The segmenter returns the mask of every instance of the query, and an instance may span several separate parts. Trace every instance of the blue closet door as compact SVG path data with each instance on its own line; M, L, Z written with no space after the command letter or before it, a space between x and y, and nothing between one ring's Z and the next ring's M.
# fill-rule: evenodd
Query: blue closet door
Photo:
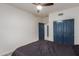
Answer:
M63 32L63 23L61 22L57 22L55 21L53 25L54 32L53 30L54 34L54 42L59 44L63 44L64 43L63 40L64 39Z
M68 45L74 45L74 19L69 19L65 20L61 21L63 22L54 21L53 26L53 28L54 32L53 30L54 36L54 42L56 43Z
M44 29L44 23L39 23L39 40L44 40L44 35L45 37L44 32L45 32Z
M70 45L74 45L74 19L68 19L70 20L66 20L62 21L64 22L64 44Z

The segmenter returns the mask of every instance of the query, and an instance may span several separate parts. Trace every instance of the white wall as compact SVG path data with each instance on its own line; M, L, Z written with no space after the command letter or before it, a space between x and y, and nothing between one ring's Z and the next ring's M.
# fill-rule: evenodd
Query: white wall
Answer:
M59 12L51 13L49 16L49 37L50 35L49 40L53 41L53 21L58 20L63 20L70 19L74 18L75 22L75 26L74 24L75 28L74 33L75 31L74 38L75 36L74 40L75 38L74 42L75 44L79 44L79 7L74 7L76 8L72 8L64 10ZM59 13L63 13L65 15L61 16L58 16Z
M45 18L39 18L39 22L47 24L49 20L48 19L50 18L47 17L43 17Z
M13 51L17 48L23 45L30 43L34 41L37 41L38 39L38 21L39 23L38 18L27 12L25 12L13 7L6 4L0 4L0 55L4 55L5 54Z

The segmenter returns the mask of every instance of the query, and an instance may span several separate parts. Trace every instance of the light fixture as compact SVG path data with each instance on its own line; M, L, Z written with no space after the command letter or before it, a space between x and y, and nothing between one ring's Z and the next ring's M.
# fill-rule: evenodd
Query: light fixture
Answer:
M36 5L36 9L38 10L35 10L39 13L43 8L43 7L50 6L54 5L54 3L33 3L31 4Z
M36 6L37 10L42 10L43 7L40 5L38 5Z

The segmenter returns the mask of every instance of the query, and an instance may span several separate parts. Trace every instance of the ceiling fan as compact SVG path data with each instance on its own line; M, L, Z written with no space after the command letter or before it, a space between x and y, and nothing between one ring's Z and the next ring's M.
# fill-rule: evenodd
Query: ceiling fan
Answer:
M35 5L47 6L50 6L55 4L53 3L32 3Z
M54 5L54 3L33 3L31 4L36 5L37 10L38 14L42 9L43 7L50 6Z

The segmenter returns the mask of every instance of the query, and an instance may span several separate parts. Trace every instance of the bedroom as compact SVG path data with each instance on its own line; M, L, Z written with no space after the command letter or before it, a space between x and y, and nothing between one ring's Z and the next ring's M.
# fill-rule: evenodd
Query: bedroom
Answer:
M78 28L79 22L79 15L78 17L79 13L79 3L54 3L54 4L50 6L46 6L46 7L44 6L42 10L38 11L37 11L36 7L37 6L31 3L9 3L11 4L7 3L0 3L0 53L1 57L2 55L6 56L7 55L11 55L17 48L28 44L39 40L39 30L38 25L39 23L43 23L45 24L43 28L44 28L44 32L43 30L44 33L40 35L43 35L44 40L54 41L53 23L55 21L62 21L68 19L74 19L74 43L72 44L78 45L79 43L79 35L78 37L79 33L78 34L79 30L79 26ZM47 26L49 26L49 30L48 31L49 35L47 37Z

